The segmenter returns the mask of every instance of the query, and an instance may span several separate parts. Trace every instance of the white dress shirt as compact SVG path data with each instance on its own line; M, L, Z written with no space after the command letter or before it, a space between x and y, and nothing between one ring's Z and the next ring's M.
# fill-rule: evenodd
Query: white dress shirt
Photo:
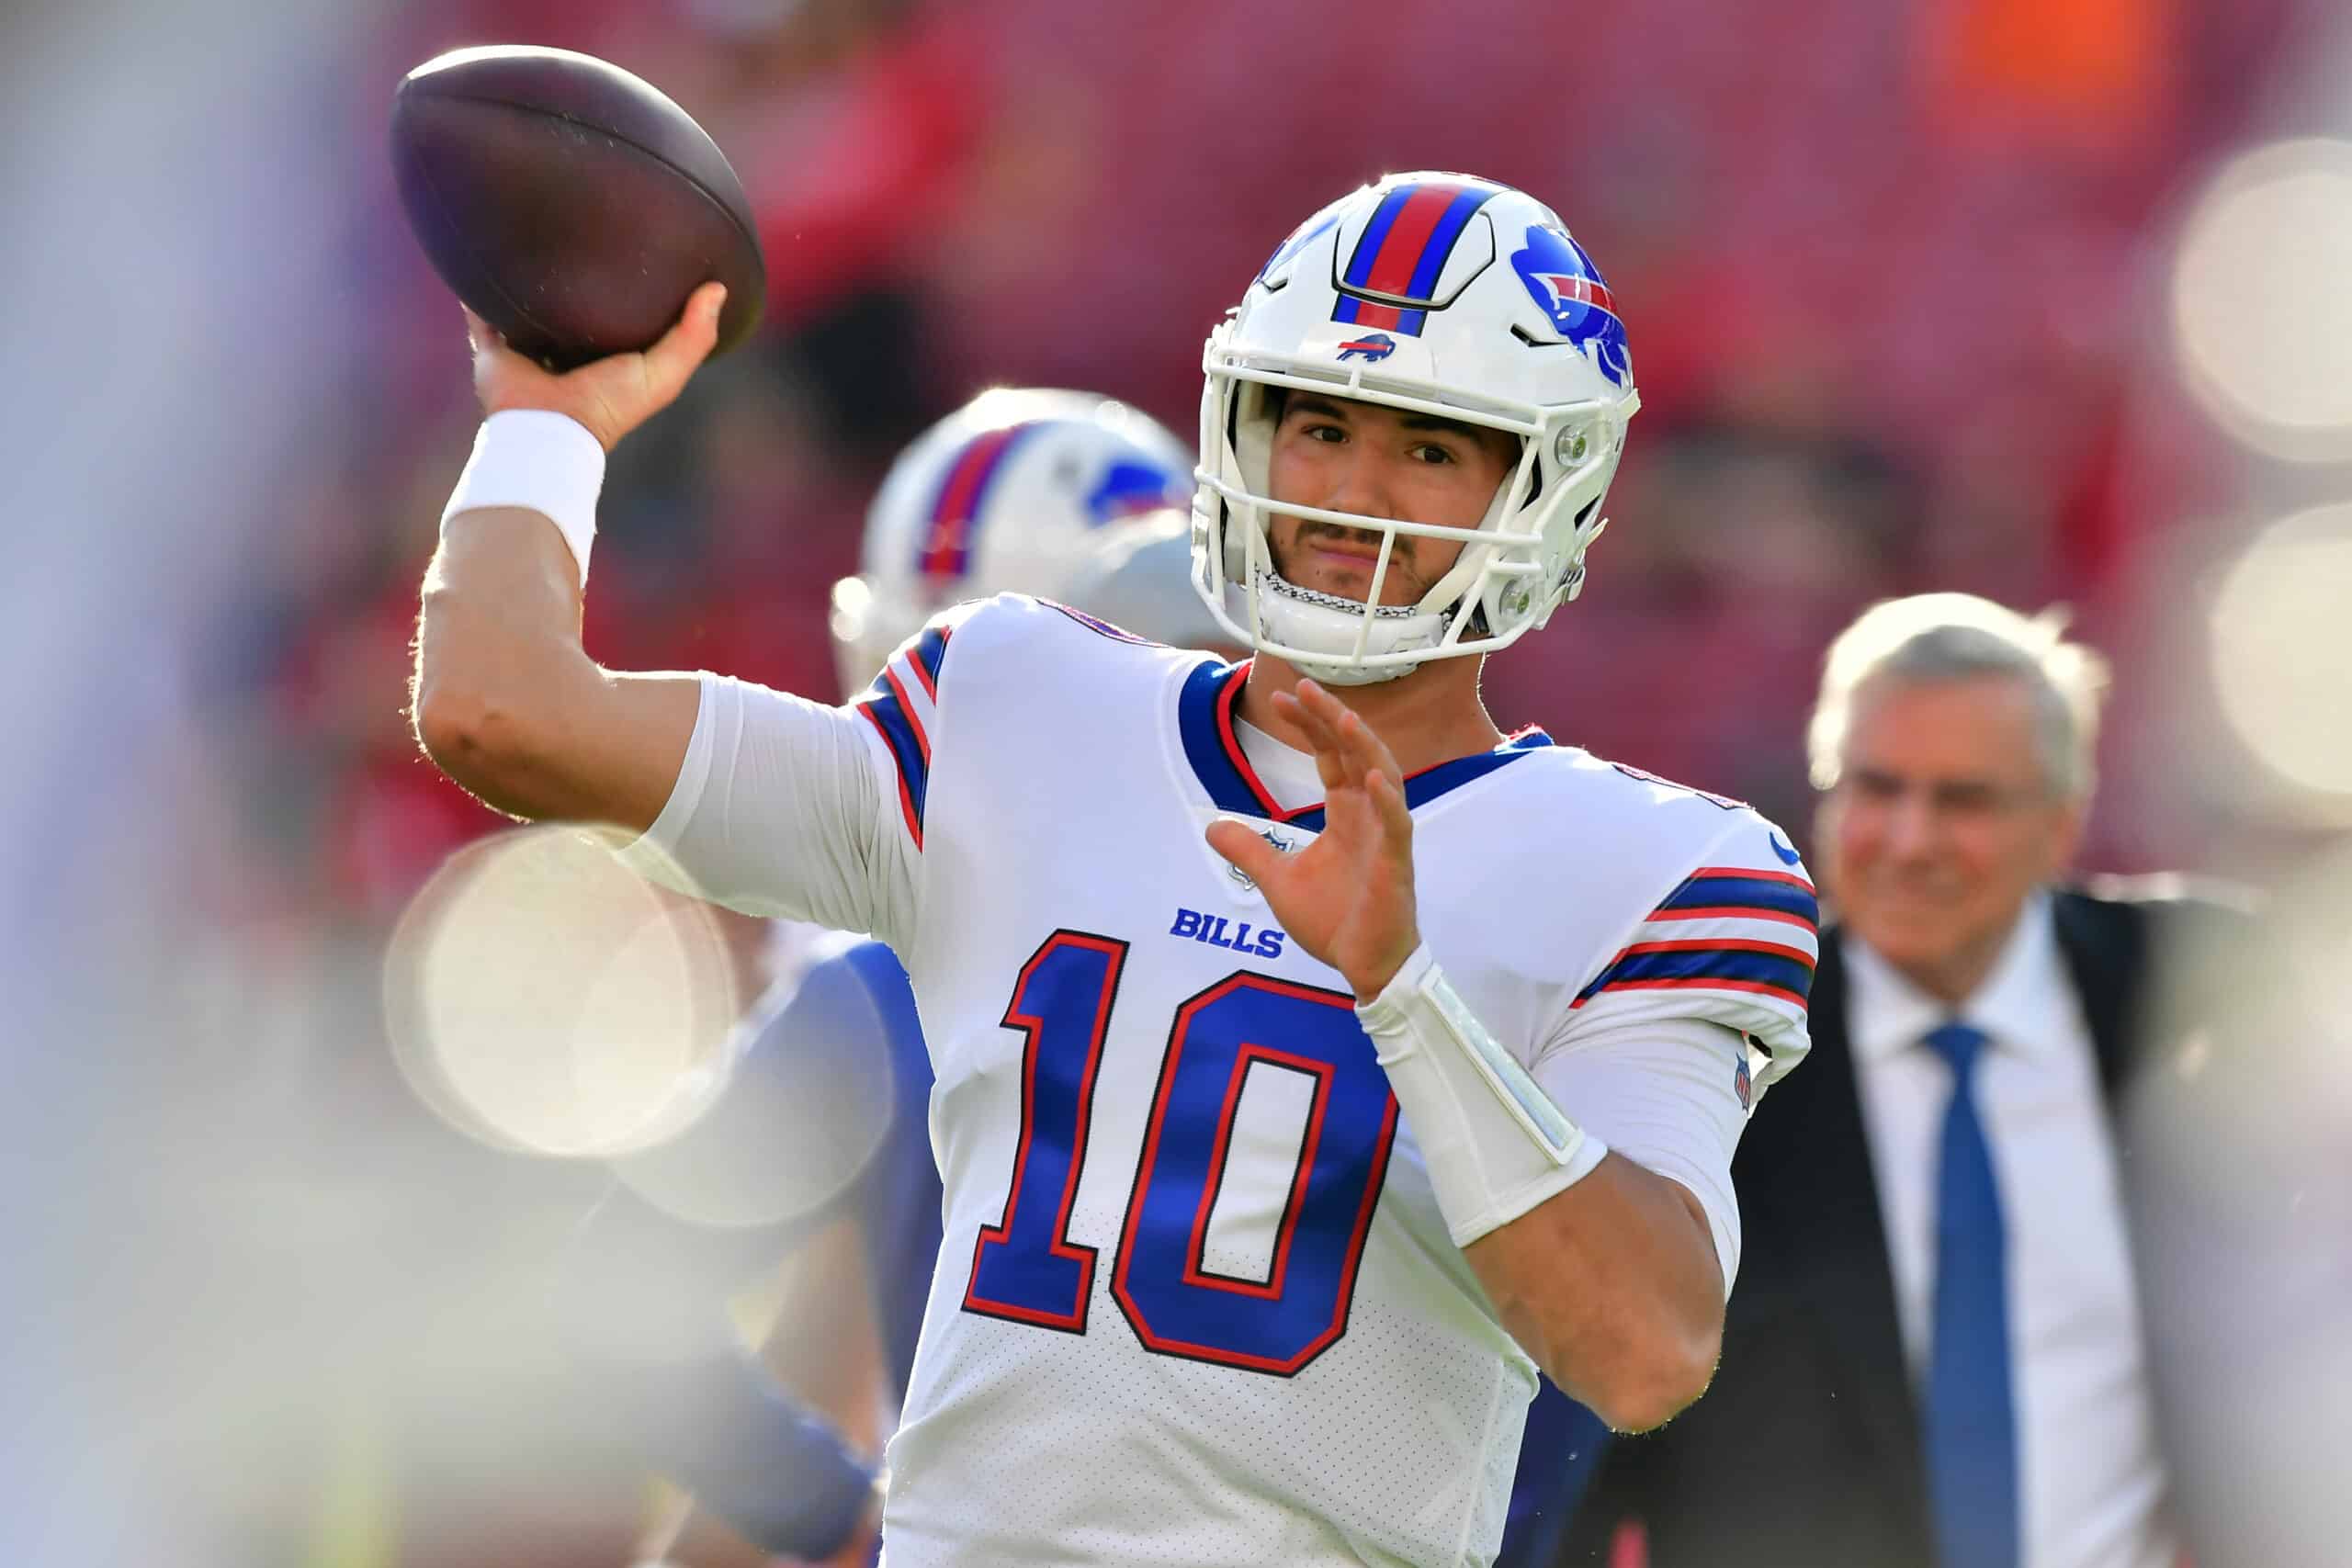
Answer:
M1941 1125L1951 1090L1951 1068L1922 1037L1954 1016L1985 1032L1989 1042L1974 1071L1978 1107L1990 1144L2008 1241L2009 1330L2018 1428L2022 1568L2170 1568L2179 1554L2165 1515L2165 1476L2155 1435L2119 1175L2092 1043L2055 939L2048 897L2032 899L1986 979L1956 1012L1919 990L1849 931L1843 942L1851 977L1849 1026L1890 1257L1902 1337L1916 1390L1923 1386L1933 1329L1936 1200Z

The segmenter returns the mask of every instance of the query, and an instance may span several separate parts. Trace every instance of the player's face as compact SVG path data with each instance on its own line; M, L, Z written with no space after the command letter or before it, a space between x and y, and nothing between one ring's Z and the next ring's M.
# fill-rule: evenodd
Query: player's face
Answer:
M2018 679L1991 676L1922 683L1886 679L1867 682L1855 694L1839 783L1822 801L1818 836L1826 881L1848 926L1916 984L1948 1001L1957 1001L1984 977L2030 893L2065 870L2079 834L2081 810L2051 789L2035 744L2032 693Z
M1294 391L1288 398L1273 438L1269 485L1274 500L1386 519L1469 528L1478 525L1518 457L1513 438L1500 432L1345 399ZM1293 585L1362 602L1371 587L1382 547L1379 533L1276 514L1271 525L1270 546L1275 570ZM1380 604L1393 605L1416 604L1452 566L1463 548L1462 541L1399 535L1381 586Z

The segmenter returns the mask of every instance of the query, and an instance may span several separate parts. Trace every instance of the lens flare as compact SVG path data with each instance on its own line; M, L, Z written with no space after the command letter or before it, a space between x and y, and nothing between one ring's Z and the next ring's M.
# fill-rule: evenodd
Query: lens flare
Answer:
M2290 806L2324 819L2352 818L2352 659L2342 626L2352 581L2352 505L2335 505L2292 514L2263 531L2222 576L2209 611L2209 657L2224 718L2255 757L2275 775Z
M707 907L650 884L614 857L623 834L571 826L520 829L460 851L435 874L406 910L387 953L385 1003L395 1057L420 1099L454 1126L498 1148L552 1156L614 1157L673 1136L714 1098L725 1080L722 1045L741 1003L727 951Z
M2179 242L2170 285L2176 350L2187 382L2212 414L2240 440L2271 456L2306 462L2352 458L2352 292L2343 281L2352 275L2352 142L2311 139L2276 143L2252 151L2226 166L2195 205Z

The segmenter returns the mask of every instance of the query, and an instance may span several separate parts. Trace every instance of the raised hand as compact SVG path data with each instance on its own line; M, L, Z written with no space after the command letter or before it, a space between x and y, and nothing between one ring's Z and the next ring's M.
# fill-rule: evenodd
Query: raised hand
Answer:
M714 281L697 288L669 332L648 350L613 355L563 373L551 372L509 347L500 336L469 310L465 311L477 393L485 415L511 409L543 409L566 414L590 430L608 452L629 432L673 401L715 344L726 288Z
M1313 681L1301 681L1295 695L1279 692L1272 699L1276 711L1310 739L1325 794L1326 828L1305 850L1285 854L1240 820L1220 819L1207 829L1209 845L1254 882L1293 940L1345 977L1359 998L1370 999L1383 989L1419 944L1411 848L1413 824L1402 793L1400 770L1388 748L1355 714Z

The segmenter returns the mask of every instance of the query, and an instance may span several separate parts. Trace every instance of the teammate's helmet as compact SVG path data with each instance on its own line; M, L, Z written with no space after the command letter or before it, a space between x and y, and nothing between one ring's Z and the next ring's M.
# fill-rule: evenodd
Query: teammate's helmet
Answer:
M1063 598L1072 575L1090 560L1107 524L1185 503L1193 488L1193 457L1168 429L1125 403L1076 391L1001 389L986 392L918 437L897 459L866 514L860 575L837 581L832 591L831 626L844 693L853 694L869 682L897 648L942 608L963 600L1011 591Z
M1224 654L1241 651L1193 590L1190 568L1190 517L1183 509L1168 509L1102 530L1095 548L1063 584L1057 597L1084 613L1146 638L1178 648L1207 649Z
M1507 647L1581 589L1585 550L1605 525L1600 508L1622 452L1626 424L1638 406L1623 326L1601 274L1552 210L1520 191L1466 175L1420 172L1389 176L1325 208L1286 239L1205 344L1201 487L1194 496L1194 585L1232 636L1329 682L1363 683L1398 676L1428 660ZM1498 429L1520 438L1520 459L1476 528L1449 527L1273 502L1267 491L1271 446L1284 390L1312 390ZM1275 513L1382 533L1384 559L1399 533L1464 540L1460 558L1416 604L1380 607L1291 585L1272 570L1268 530Z

